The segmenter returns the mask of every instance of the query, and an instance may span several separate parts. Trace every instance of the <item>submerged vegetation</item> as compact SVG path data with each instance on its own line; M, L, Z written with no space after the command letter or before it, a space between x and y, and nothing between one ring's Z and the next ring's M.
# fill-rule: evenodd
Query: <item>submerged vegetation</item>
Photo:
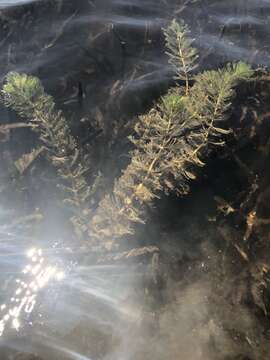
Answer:
M181 195L187 192L189 180L196 178L196 166L203 166L204 152L209 144L222 145L221 136L228 133L222 126L234 93L233 89L239 81L246 80L253 74L249 66L242 62L228 65L224 69L194 74L198 56L188 36L189 32L186 26L173 21L165 32L167 51L170 63L173 64L178 79L185 79L185 92L180 85L172 89L146 114L140 116L134 128L135 135L129 137L135 148L130 153L130 163L115 183L112 194L106 194L93 214L90 207L90 198L96 185L89 186L85 178L88 168L83 163L84 157L69 129L66 121L61 112L56 110L52 97L46 94L43 87L38 79L24 74L12 73L8 74L2 93L4 103L35 126L34 131L38 132L42 144L46 147L48 158L57 169L59 175L64 181L63 185L69 197L64 200L69 203L74 210L74 215L71 219L79 239L88 231L90 245L112 249L124 235L133 234L134 223L146 223L145 207L162 193L176 192ZM192 75L194 85L190 85L190 75Z
M263 88L270 90L268 73L255 72L244 62L229 63L216 70L201 71L200 52L195 48L189 29L184 23L174 20L163 30L166 57L174 75L174 82L170 89L156 100L149 110L137 116L125 128L126 139L121 139L121 163L111 177L99 164L106 161L102 156L115 150L111 144L121 138L117 126L110 134L106 133L107 143L99 143L101 158L96 158L95 146L88 148L74 130L72 122L65 112L59 111L53 97L47 94L40 80L34 76L12 72L7 75L1 94L2 103L25 121L14 124L14 128L24 127L35 134L36 147L29 152L24 153L13 163L22 179L40 155L46 160L45 173L51 164L58 178L59 199L63 200L73 232L68 240L74 248L83 246L87 253L94 253L90 261L109 264L131 259L149 265L142 289L143 309L142 331L132 333L138 340L138 359L153 359L153 347L159 343L160 359L173 359L181 353L183 358L195 360L265 360L270 352L266 340L269 335L269 274L270 270L269 251L269 174L265 166L269 159L269 110L263 113L270 99ZM147 239L140 239L142 228L146 229L143 234ZM148 239L149 234L155 234L157 239ZM194 333L197 341L194 347ZM144 354L143 345L148 349Z
M248 79L251 74L250 68L241 62L218 71L208 71L195 76L195 84L187 95L183 95L181 87L171 90L169 94L163 97L157 105L148 114L141 116L135 127L136 136L130 138L136 148L130 153L131 161L121 177L116 180L112 195L106 195L99 205L97 212L93 218L91 227L98 242L104 238L105 243L109 244L127 234L133 233L132 224L136 222L145 222L145 216L144 207L152 202L154 198L158 197L162 191L166 193L173 192L180 194L186 194L188 187L188 181L196 178L196 166L203 166L203 153L209 144L221 144L220 136L229 132L221 127L233 93L233 87L240 80Z
M69 204L72 211L71 223L73 223L75 232L79 239L83 239L83 235L86 230L88 219L90 215L90 211L87 203L93 191L95 185L91 187L87 184L84 175L88 170L86 160L79 149L75 139L71 134L66 121L61 112L56 110L52 97L46 94L42 85L38 79L34 77L15 73L10 73L7 77L7 82L4 87L2 92L5 105L12 108L22 117L26 118L33 127L33 130L38 133L42 146L46 148L46 153L49 161L55 166L60 177L64 181L61 185L65 192L66 196L64 201Z

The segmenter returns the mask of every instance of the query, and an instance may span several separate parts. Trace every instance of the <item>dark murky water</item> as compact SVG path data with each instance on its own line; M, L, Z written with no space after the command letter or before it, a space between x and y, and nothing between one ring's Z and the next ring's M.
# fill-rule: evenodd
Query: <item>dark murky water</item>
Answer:
M142 111L161 93L165 91L172 80L172 75L166 59L161 28L172 18L183 18L190 26L201 56L201 68L215 67L228 61L240 59L258 66L270 67L270 2L266 0L221 0L211 1L149 0L40 0L35 2L15 0L0 1L0 74L2 80L9 70L23 71L39 76L49 92L54 95L58 104L69 114L74 114L79 120L83 117L95 118L98 109L108 119L124 118ZM136 330L142 310L139 297L134 294L135 285L142 281L143 269L119 266L91 267L85 259L86 266L76 266L76 256L48 250L47 257L51 263L60 258L61 265L67 272L63 282L50 284L39 296L37 310L25 319L27 326L17 333L12 332L0 340L2 346L22 351L37 352L49 359L85 359L122 360L135 359L131 338L136 335ZM20 275L26 261L25 252L28 247L28 240L20 237L20 229L10 230L5 221L10 215L0 207L0 235L1 301L5 302L10 295L16 277ZM78 83L83 91L83 105L77 100ZM54 245L54 239L49 242Z

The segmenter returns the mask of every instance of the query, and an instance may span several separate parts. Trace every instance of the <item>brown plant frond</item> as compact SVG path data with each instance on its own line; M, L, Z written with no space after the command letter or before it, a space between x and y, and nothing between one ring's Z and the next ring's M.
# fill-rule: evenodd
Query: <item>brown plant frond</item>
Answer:
M144 247L134 248L130 250L122 252L106 254L99 258L98 263L104 263L120 261L129 259L141 256L152 255L153 253L157 253L159 252L159 248L155 246L146 246Z
M35 149L30 152L31 153L24 154L18 159L16 160L14 164L20 174L21 175L25 173L25 172L39 156L39 155L46 149L42 146Z
M61 111L57 111L52 97L46 94L41 82L37 78L23 74L12 72L7 75L6 82L3 88L2 97L5 105L15 110L19 115L28 120L32 126L34 131L38 133L39 137L47 151L47 156L50 162L54 165L63 181L59 186L65 191L66 197L65 202L69 204L69 208L72 210L71 221L77 236L82 239L86 230L90 215L89 198L93 193L93 189L87 183L84 175L87 169L82 155Z
M116 180L112 195L107 195L100 203L96 213L92 219L89 227L90 231L90 236L98 241L102 241L107 248L111 248L122 236L134 233L134 223L145 223L145 206L151 204L152 200L159 197L161 191L168 193L173 189L177 189L178 194L185 194L188 190L188 182L196 177L195 170L196 166L204 166L203 155L206 148L209 144L222 144L220 137L229 132L219 125L224 119L234 93L233 89L237 81L248 78L251 74L250 67L242 63L238 63L217 71L207 71L197 76L195 84L186 97L178 87L161 99L159 103L145 115L140 116L135 127L135 136L130 138L136 148L130 154L131 160L129 165L118 180Z

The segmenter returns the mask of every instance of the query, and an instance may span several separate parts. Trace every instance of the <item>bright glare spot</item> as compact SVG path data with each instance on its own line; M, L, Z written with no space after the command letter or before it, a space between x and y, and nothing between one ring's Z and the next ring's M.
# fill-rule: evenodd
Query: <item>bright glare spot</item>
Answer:
M40 264L36 265L32 270L32 274L34 275L37 274L38 271L41 267L41 265Z
M63 279L65 275L63 271L54 266L49 266L45 264L45 260L42 256L42 249L31 248L27 253L27 255L30 259L30 263L23 269L22 273L28 275L26 276L22 275L22 279L16 279L14 283L20 284L15 290L13 295L10 299L9 304L3 304L0 306L0 310L4 312L2 319L0 317L0 338L8 325L18 331L21 326L22 319L19 318L25 313L31 313L36 305L37 297L39 289L43 288L50 280L57 280L59 281ZM27 319L23 318L24 322ZM16 306L13 305L15 301Z
M26 305L25 307L25 311L26 313L30 313L32 312L35 305L36 304L35 297L31 297L33 298L31 299L30 300Z
M64 272L62 271L58 272L56 275L56 279L59 281L63 280L65 276Z
M35 284L34 280L33 283L32 281L29 285L30 288L34 288Z
M1 320L0 323L0 335L1 337L4 331L5 326L3 320Z
M20 327L20 323L18 319L16 318L14 318L12 322L12 326L18 331Z
M35 253L36 253L36 249L35 248L31 248L27 253L27 256L31 258L32 258Z
M25 274L29 272L31 269L32 268L31 265L27 265L23 270L22 272ZM20 284L20 281L19 282Z

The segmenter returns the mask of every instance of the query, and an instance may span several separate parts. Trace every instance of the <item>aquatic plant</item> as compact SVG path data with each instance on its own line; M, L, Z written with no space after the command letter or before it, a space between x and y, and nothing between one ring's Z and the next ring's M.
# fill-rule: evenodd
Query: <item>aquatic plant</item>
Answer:
M77 237L82 240L88 224L90 213L90 209L88 200L95 190L97 183L96 181L92 187L88 185L84 176L88 169L85 165L85 160L75 140L70 131L68 124L61 111L56 110L54 101L52 97L44 92L44 88L38 78L24 74L19 74L15 72L11 72L7 76L2 92L2 98L6 106L11 108L17 112L20 116L27 119L33 125L33 130L38 133L39 137L45 148L48 159L55 167L63 182L60 186L64 190L65 196L64 202L67 203L72 212L71 220ZM99 181L99 176L96 180Z
M189 75L196 67L197 52L191 48L192 41L187 38L189 33L187 27L173 21L165 32L170 60L175 67L178 78L185 78L185 91L180 87L174 88L157 103L147 114L140 116L134 130L135 136L129 138L135 146L134 150L130 152L130 163L121 176L115 182L113 194L107 194L100 203L89 227L91 238L95 237L98 242L103 241L106 247L112 248L122 236L134 233L134 224L146 222L145 210L147 205L151 203L154 198L159 198L161 191L166 193L176 190L179 195L188 192L188 180L196 178L194 167L204 165L202 158L207 146L211 144L222 145L223 141L219 138L230 131L221 127L234 93L233 87L240 81L248 79L252 74L251 67L242 62L229 65L222 69L215 71L207 71L193 76L194 84L190 89Z
M130 153L130 163L119 178L115 182L112 194L105 194L96 211L92 212L89 199L96 189L96 184L89 186L84 176L88 169L84 163L84 159L61 111L57 111L52 97L46 94L43 87L37 78L23 74L9 73L2 92L3 102L36 126L32 129L37 132L47 151L48 158L57 169L58 173L64 181L63 187L68 195L65 202L69 204L74 214L71 219L78 237L89 236L89 243L112 249L123 236L134 233L134 224L146 222L145 208L163 192L168 193L172 191L182 195L188 192L188 181L197 177L195 167L204 165L203 158L205 151L210 144L223 145L222 136L230 131L221 127L234 93L233 87L240 81L248 79L252 73L250 67L242 62L231 64L219 70L193 74L197 66L198 55L189 38L189 29L184 25L174 21L164 31L170 62L174 67L178 79L185 79L185 87L176 87L163 96L149 112L139 117L130 140L134 144L134 148ZM192 74L193 86L191 86L189 78Z
M232 89L238 80L243 79L250 75L250 70L245 64L239 63L218 71L211 71L201 74L196 77L198 81L191 90L189 95L180 95L181 89L176 89L166 96L147 114L140 117L135 129L137 136L131 139L137 148L130 153L131 162L122 175L115 183L113 194L107 194L101 202L98 209L91 222L90 235L96 237L99 241L103 238L108 246L112 245L115 240L125 235L133 233L134 223L145 223L145 211L144 206L159 196L161 191L169 192L177 190L178 195L188 192L188 180L196 178L194 166L203 166L202 154L209 144L222 144L222 140L216 139L229 132L216 123L222 121L227 110L233 93Z
M169 58L169 62L173 67L176 74L176 79L180 79L185 81L186 91L187 95L189 88L189 77L192 72L197 68L198 64L197 60L198 56L197 50L192 46L193 41L190 37L190 32L188 26L183 22L178 22L174 19L169 26L164 29L164 34L166 42L167 51L166 52Z

